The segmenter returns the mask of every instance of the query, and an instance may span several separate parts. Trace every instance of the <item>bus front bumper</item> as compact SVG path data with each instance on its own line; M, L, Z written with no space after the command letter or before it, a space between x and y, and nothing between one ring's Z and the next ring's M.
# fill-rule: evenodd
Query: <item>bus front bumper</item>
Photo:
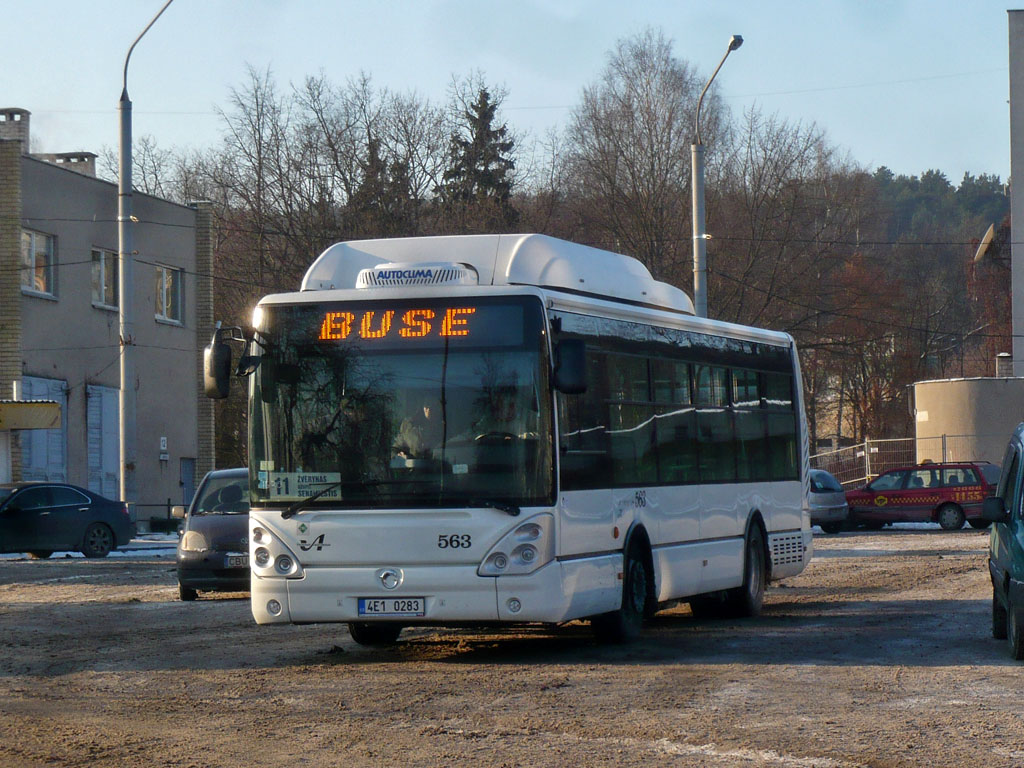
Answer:
M531 574L522 576L481 577L477 573L477 566L421 566L398 568L366 567L307 567L301 579L261 578L253 575L251 586L252 612L257 624L369 621L390 621L405 625L428 624L465 624L477 622L533 622L556 623L567 620L573 601L565 591L562 569L558 562L550 562ZM422 615L368 615L360 612L360 600L416 600L422 600ZM385 570L400 572L399 585L392 589L384 588L382 575Z

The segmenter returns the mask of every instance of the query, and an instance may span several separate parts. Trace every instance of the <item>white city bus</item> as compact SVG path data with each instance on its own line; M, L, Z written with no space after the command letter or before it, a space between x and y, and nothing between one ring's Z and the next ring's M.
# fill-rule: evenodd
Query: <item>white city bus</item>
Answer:
M634 638L646 616L671 603L687 600L696 615L755 615L760 609L766 582L801 572L811 557L811 536L806 501L808 456L797 353L790 335L693 317L692 303L682 291L656 280L636 259L540 235L481 235L344 242L331 246L309 267L300 292L268 296L259 303L238 372L249 376L251 608L257 623L348 622L353 638L368 645L395 642L403 626L565 622L589 618L599 636L613 641ZM207 351L207 392L224 397L231 356L219 330Z

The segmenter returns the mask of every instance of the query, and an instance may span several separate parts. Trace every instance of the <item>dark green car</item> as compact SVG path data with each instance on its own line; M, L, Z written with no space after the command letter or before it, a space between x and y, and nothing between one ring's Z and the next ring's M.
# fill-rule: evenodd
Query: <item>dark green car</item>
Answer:
M995 496L987 498L984 502L982 516L993 523L990 538L989 568L993 586L992 611L992 633L995 638L1008 640L1012 658L1019 660L1024 659L1024 497L1022 474L1024 467L1024 422L1016 428L1007 448Z

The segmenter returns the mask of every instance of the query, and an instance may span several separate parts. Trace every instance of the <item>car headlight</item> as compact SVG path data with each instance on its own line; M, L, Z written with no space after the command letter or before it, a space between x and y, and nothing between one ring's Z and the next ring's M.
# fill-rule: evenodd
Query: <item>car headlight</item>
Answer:
M184 551L204 551L209 549L209 544L203 534L197 531L189 530L184 532L178 547Z
M535 571L552 560L554 555L553 516L547 513L536 516L518 525L498 541L488 552L477 571L482 576L524 575Z

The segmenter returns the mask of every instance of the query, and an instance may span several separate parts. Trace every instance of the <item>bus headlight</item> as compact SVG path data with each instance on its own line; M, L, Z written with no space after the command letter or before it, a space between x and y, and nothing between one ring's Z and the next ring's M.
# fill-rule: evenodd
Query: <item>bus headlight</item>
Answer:
M253 575L262 578L300 578L304 576L304 571L298 559L277 534L265 524L250 522L250 561Z
M518 525L499 540L488 552L478 569L479 576L524 575L533 572L554 559L554 527L552 514L545 513L536 516Z

